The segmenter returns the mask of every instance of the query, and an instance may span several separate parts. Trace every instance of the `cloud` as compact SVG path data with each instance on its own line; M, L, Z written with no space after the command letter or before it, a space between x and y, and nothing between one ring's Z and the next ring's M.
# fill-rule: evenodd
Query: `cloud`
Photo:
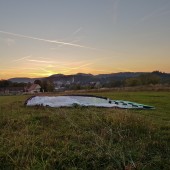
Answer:
M71 74L71 71L80 69L88 66L94 64L92 63L88 63L75 67L65 67L64 70L62 70L63 73L67 73L70 72Z
M85 63L78 66L73 66L75 67L71 66L67 66L59 64L57 64L53 63L56 64L51 66L53 67L44 66L46 67L39 67L39 71L40 70L44 72L40 72L45 75L50 75L55 74L59 72L65 73L69 73L70 72L71 74L71 71L80 69L88 66L94 64L92 63Z
M169 13L170 12L169 8L168 10L167 7L168 5L161 7L157 9L156 9L148 14L148 15L143 16L137 23L137 24L145 22L159 16L165 15Z
M81 65L77 67L74 67L70 68L71 70L76 69L82 68L93 64L94 63L88 63Z
M72 34L62 39L64 40L61 41L66 41L67 40L68 41L68 39L73 38L82 30L82 27L81 27L77 29L72 33ZM79 40L75 39L68 42L68 43L74 44L79 42ZM61 44L57 46L57 48L56 47L54 48L55 47L49 49L54 50L55 50L63 46L65 45L63 44Z
M49 49L54 50L55 50L65 45L61 44L59 45L58 46L54 48L55 47ZM73 40L73 41L68 42L70 43L76 43L80 41L77 40Z
M54 61L51 61L39 60L27 59L27 61L31 62L44 63L51 64L49 63L54 63Z
M31 55L24 57L14 60L12 61L15 62L21 61L27 59L31 57Z
M8 32L0 30L0 33L14 36L23 38L36 40L50 43L59 44L70 46L75 47L83 48L92 49L96 49L94 48L93 48L85 46L78 44L77 44L66 42L54 40L50 40L41 38L34 37L25 35L17 34L10 32Z
M82 29L82 27L79 28L72 33L71 36L73 36L79 33Z

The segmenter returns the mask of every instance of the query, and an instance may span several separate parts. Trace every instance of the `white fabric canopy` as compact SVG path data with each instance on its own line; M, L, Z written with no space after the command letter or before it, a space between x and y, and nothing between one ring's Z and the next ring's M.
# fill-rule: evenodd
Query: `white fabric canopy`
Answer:
M140 109L152 109L155 107L140 104L132 102L127 101L113 100L109 100L111 99L95 96L84 96L76 95L78 96L72 95L74 96L69 95L71 96L36 96L31 98L26 101L26 105L29 106L35 106L39 105L41 106L60 107L72 107L76 105L85 106L105 107L109 108L113 107L129 109L131 108Z

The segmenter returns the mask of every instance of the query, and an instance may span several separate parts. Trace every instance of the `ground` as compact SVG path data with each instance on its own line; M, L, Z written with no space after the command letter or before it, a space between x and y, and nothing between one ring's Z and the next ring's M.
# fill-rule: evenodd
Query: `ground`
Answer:
M170 165L170 118L170 92L110 92L89 93L108 97L112 99L133 101L149 105L156 106L156 110L133 110L106 108L98 108L90 107L86 108L77 106L73 108L61 108L27 107L23 105L25 100L31 96L0 96L0 169L125 169L129 170L136 169L141 169L145 170L150 169L169 169Z

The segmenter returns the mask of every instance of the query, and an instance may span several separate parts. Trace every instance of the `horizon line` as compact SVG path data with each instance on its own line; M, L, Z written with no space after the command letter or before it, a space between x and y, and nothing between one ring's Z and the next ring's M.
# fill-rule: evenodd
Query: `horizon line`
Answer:
M78 74L93 75L94 76L106 74L105 75L113 74L124 73L152 73L156 71L158 70L156 70L154 71L141 71L129 72L131 71L127 72L118 72L104 73L98 74L86 73L82 73L68 74L64 74L60 73L54 74L47 76L42 77L44 76L41 77L42 76L39 77L13 77L6 79L0 79L0 82L2 80L6 80L20 78L37 79L35 78L39 79L40 78L42 79L43 78L48 78L54 75L58 75L71 76L78 75ZM169 72L157 71L161 73L170 74Z

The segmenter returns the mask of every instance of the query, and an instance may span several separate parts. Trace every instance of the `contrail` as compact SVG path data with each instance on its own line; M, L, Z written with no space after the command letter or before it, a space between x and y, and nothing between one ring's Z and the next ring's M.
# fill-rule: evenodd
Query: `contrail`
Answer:
M57 45L59 46L55 48L50 48L51 50L55 50L65 45L63 44L59 44L61 45ZM72 43L77 42L79 41L74 40L69 43Z
M163 15L165 15L170 12L169 9L165 8L168 6L169 6L169 2L162 7L152 11L147 15L146 15L142 18L135 24L138 24L144 22L153 18Z
M63 72L67 73L65 72L71 72L69 71L79 69L85 67L89 65L92 65L94 63L88 63L83 65L82 65L78 67L74 67L68 68L70 67L65 67L65 70Z
M14 60L12 61L15 62L20 61L31 57L32 56L28 56Z
M71 37L75 36L76 34L80 32L82 28L81 27L79 28L73 32L70 36L68 36L61 41L65 40L64 41ZM72 40L74 41L67 42L72 44L74 43L77 43L79 41L76 40ZM61 44L59 45L57 46L60 47L64 46L65 45ZM58 48L51 48L53 50Z
M72 36L77 34L78 33L82 30L82 27L79 28L71 34Z
M52 43L65 45L77 47L90 49L94 49L96 48L87 47L82 45L71 43L61 41L51 40L39 38L25 35L17 34L10 32L8 32L0 30L0 33L5 34L6 34L18 37L30 39L42 41Z
M76 67L69 68L72 69L70 70L82 68L86 66L92 65L94 63L89 63Z

